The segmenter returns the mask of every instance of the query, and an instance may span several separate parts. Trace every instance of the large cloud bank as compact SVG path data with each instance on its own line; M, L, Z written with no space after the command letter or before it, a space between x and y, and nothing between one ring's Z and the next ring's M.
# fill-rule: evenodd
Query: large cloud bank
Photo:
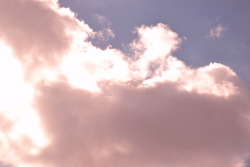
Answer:
M198 68L189 67L183 62L172 56L172 53L180 47L182 39L166 25L160 24L153 26L142 26L135 29L139 37L129 44L130 51L129 55L111 47L102 50L91 43L91 38L97 34L87 24L77 19L69 9L59 7L57 0L0 0L0 78L0 163L17 167L141 167L246 167L245 160L249 157L250 145L250 117L249 91L234 72L227 66L217 63L212 63L204 67Z

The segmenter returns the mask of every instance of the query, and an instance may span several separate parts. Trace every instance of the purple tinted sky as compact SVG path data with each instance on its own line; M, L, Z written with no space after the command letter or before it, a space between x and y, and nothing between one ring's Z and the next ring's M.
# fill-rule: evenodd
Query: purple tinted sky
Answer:
M168 25L176 32L182 37L186 36L188 40L183 42L181 49L173 54L189 65L196 67L205 65L211 62L218 62L229 66L240 75L242 79L250 85L250 32L249 34L250 26L250 0L188 0L190 1L182 0L124 0L60 0L61 6L70 7L73 11L77 13L79 18L84 20L88 24L95 30L99 30L102 28L93 15L98 14L107 17L112 24L111 28L114 32L116 36L115 39L109 41L109 44L116 48L123 49L122 44L128 43L135 38L132 32L136 26L144 25L154 25L158 23L163 23ZM205 37L213 27L217 26L220 24L227 28L220 39L207 39Z

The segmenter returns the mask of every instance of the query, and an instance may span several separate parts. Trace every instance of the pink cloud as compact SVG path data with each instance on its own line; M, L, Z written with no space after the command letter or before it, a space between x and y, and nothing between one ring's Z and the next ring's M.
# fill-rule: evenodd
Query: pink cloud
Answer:
M79 29L84 30L79 26L80 22L74 16L74 14L66 9L58 8L57 2L50 0L39 1L33 0L10 0L6 1L1 1L1 6L0 8L1 12L0 17L1 21L0 30L1 37L8 45L12 47L15 55L24 63L34 69L41 65L50 66L57 63L62 55L66 53L70 46L73 37L71 33L73 29L74 30ZM87 26L84 33L82 30L82 33L88 35L85 33L90 32Z
M98 94L73 88L64 83L54 83L53 85L39 87L40 95L36 100L36 104L45 127L49 134L52 141L51 145L44 149L40 155L38 160L40 163L45 162L46 166L61 166L66 163L68 167L74 165L103 166L156 166L164 165L173 166L180 166L184 164L187 166L213 166L217 167L224 165L231 167L248 155L249 142L248 120L243 116L247 114L249 106L247 100L240 96L233 96L229 98L216 97L209 95L204 95L179 91L174 84L168 83L160 84L151 88L136 88L132 86L113 85L104 87L107 93L102 93Z
M141 26L136 28L137 38L128 45L131 52L129 57L121 51L110 46L105 49L101 49L93 45L88 38L95 34L87 24L78 20L69 9L60 8L57 1L10 0L0 2L0 47L1 51L0 66L0 76L2 81L0 85L0 162L20 167L44 167L78 166L99 167L104 166L135 167L156 167L161 166L184 167L219 167L223 166L232 167L244 167L244 161L249 155L250 144L249 117L250 106L248 102L249 98L249 92L235 72L227 66L217 63L212 63L206 66L198 68L189 67L171 54L178 49L182 41L167 25L159 24L152 26ZM17 16L24 19L19 20Z
M219 25L211 29L209 33L206 37L209 38L219 38L223 35L222 34L227 28L219 24Z

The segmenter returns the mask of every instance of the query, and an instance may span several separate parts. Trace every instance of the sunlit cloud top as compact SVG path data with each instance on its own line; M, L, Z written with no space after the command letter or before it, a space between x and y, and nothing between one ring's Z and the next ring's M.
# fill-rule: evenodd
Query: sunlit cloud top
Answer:
M182 38L167 25L160 23L150 26L142 25L135 28L136 38L127 44L128 54L110 45L104 48L98 47L94 41L107 42L109 37L115 37L111 28L111 23L104 16L95 15L102 24L108 24L102 31L96 32L82 20L78 19L70 9L60 7L57 0L0 0L0 109L0 167L8 165L15 167L46 167L79 166L98 167L108 166L131 167L158 167L163 166L184 167L244 167L249 156L250 144L249 116L250 108L249 99L250 95L248 89L236 73L230 67L220 63L212 62L202 67L196 68L190 66L173 55L181 46L187 38ZM220 37L225 28L221 26L210 31L210 35Z

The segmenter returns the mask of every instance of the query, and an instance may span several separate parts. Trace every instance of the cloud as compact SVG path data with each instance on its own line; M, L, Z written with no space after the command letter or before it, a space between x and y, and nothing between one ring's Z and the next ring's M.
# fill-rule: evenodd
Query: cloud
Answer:
M106 42L111 39L115 37L115 36L112 30L108 28L106 28L100 31L95 34L94 38L98 38L96 39L100 41L105 41Z
M100 25L101 24L102 26L109 27L110 27L112 23L104 16L103 16L99 14L95 14L93 15Z
M172 55L182 43L182 39L166 25L160 24L153 26L141 26L136 28L137 38L128 45L131 52L127 54L110 46L104 49L93 45L90 38L95 32L85 23L76 19L74 14L68 9L60 8L57 1L15 0L4 1L0 0L0 7L7 6L4 10L0 10L0 32L1 43L0 72L1 81L0 86L0 162L17 167L48 167L77 166L99 167L103 166L136 167L159 167L163 166L182 167L219 167L223 166L232 167L244 167L245 161L249 155L250 145L249 114L250 108L249 99L250 95L248 89L233 70L226 66L218 63L211 63L206 66L198 68L189 67L183 62Z
M67 52L70 46L73 37L72 30L83 29L79 24L82 24L75 18L74 14L67 9L63 8L59 8L56 1L46 0L42 1L34 0L12 0L6 1L2 0L0 1L1 5L0 10L1 10L0 19L1 19L0 32L1 37L13 50L15 54L22 62L26 64L25 66L32 66L32 68L40 66L50 66L56 64L60 56ZM82 30L82 35L87 36L87 32L91 31L89 28L85 27L85 34Z
M115 38L115 35L111 28L111 24L112 25L110 21L104 16L98 14L94 14L94 17L101 26L103 28L97 32L94 32L93 36L92 37L92 43L97 46L102 47L102 46L106 46L109 40Z
M219 38L223 35L222 34L227 28L219 24L219 25L211 29L209 33L206 37L209 38Z
M37 97L36 102L38 110L52 141L51 145L44 149L39 158L39 162L46 162L45 166L80 166L84 165L91 166L169 166L216 166L233 166L242 160L241 158L246 156L249 148L249 136L247 120L243 117L247 112L248 105L247 100L239 96L235 96L228 99L206 95L202 95L178 90L174 84L160 84L151 88L138 88L119 85L105 86L106 92L98 94L73 88L65 83L55 83L48 86L41 85L39 89L41 94ZM236 104L241 104L240 109Z

